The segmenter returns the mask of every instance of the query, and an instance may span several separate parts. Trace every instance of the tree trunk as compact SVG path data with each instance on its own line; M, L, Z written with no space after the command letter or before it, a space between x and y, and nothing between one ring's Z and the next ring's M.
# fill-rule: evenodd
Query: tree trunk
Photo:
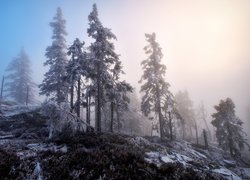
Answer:
M205 149L208 149L208 143L207 138L207 134L205 129L203 129L203 133L205 146Z
M97 68L97 73L98 71L97 78L97 96L96 101L97 99L96 112L96 128L97 132L101 132L101 83L100 70L100 66L98 63Z
M26 107L28 105L29 97L29 86L27 86L26 97Z
M111 111L111 115L110 128L110 132L113 132L113 122L114 108L114 104L115 103L111 102L110 107Z
M182 139L185 140L186 131L185 130L185 122L183 122L181 126L182 128Z
M117 106L116 111L117 116L118 130L119 134L120 132L120 120L119 109L118 111L119 108Z
M70 112L72 113L73 112L74 104L74 85L71 85L70 94Z
M77 95L77 109L76 114L77 112L77 117L80 117L80 107L81 103L80 105L81 91L81 79L78 80Z
M203 114L203 120L205 123L206 129L208 133L210 139L211 137L211 132L208 126L204 113Z
M86 123L89 125L90 124L89 119L89 94L86 94ZM89 132L89 128L87 125L86 131ZM88 92L87 91L87 93L88 93Z
M198 137L198 130L196 121L195 122L196 135L196 140L197 146L199 144Z
M90 132L91 130L91 128L89 126L90 126L90 122L91 118L90 120L91 116L90 117L91 109L91 97L90 92L89 92L86 99L87 104L86 111L86 121L88 125L89 125L87 128L87 132Z
M151 130L151 138L153 134L153 123L152 121Z
M233 147L232 132L231 132L228 120L227 120L226 124L227 122L226 126L227 124L226 128L227 126L228 135L227 140L228 138L228 142L230 153L230 154L233 158L235 155L233 149L235 147Z
M50 119L49 133L49 137L47 138L51 139L53 136L54 128L54 124L52 119Z
M189 125L190 137L190 141L193 137L192 128L192 122L190 122Z
M169 117L169 121L170 135L170 139L172 142L173 138L173 133L172 130L173 132L172 127L172 121L171 114L172 113L168 112Z
M88 110L88 120L90 126L91 120L91 96L89 92L89 99L88 103L89 101Z
M156 84L156 89L157 103L156 101L157 105L157 109L159 118L160 134L160 138L163 138L164 134L163 136L163 129L162 114L161 110L160 97L159 90L159 86L160 85Z

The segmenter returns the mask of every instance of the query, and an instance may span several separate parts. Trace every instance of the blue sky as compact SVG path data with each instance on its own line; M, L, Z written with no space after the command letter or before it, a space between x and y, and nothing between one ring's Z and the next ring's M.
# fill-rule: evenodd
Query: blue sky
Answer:
M0 42L0 76L6 74L5 70L9 62L16 56L17 56L21 48L24 47L32 62L32 66L34 70L33 76L36 83L40 83L47 68L43 66L43 62L46 60L44 56L46 47L50 45L51 43L52 30L49 25L55 15L57 7L61 7L63 11L63 15L66 20L66 30L69 34L66 38L68 47L72 43L75 38L79 38L89 44L90 40L87 36L88 20L88 14L91 12L93 3L97 3L98 8L101 21L102 19L104 25L110 28L114 27L121 30L120 26L127 27L125 21L129 20L129 10L131 5L138 4L131 1L119 1L111 0L107 1L99 0L94 1L76 0L69 1L63 0L44 0L40 1L28 0L14 0L10 1L6 0L2 0L0 3L0 19L1 25ZM141 37L144 38L144 33L141 33ZM125 25L117 23L119 21Z
M57 7L61 7L63 11L63 15L66 20L66 30L69 34L66 38L68 47L72 43L75 38L79 38L87 43L91 40L87 37L88 19L88 14L91 12L93 3L97 3L98 8L101 19L107 27L111 28L112 24L112 19L109 17L113 17L126 6L129 7L133 1L129 3L118 2L114 0L105 1L101 0L92 1L80 0L74 0L70 1L64 0L41 0L43 1L35 0L14 0L10 1L6 0L0 0L0 20L1 24L0 41L0 76L6 74L5 70L9 62L16 56L17 56L21 48L24 47L31 60L34 71L34 79L38 84L43 80L43 75L46 70L43 66L45 50L51 43L52 30L49 25L55 15Z
M41 81L42 77L41 78L42 71L39 71L44 67L41 67L43 62L45 61L44 56L45 50L48 45L50 45L52 32L49 24L54 16L56 11L56 8L60 6L63 9L64 17L67 21L67 30L69 34L66 40L70 41L78 36L83 39L86 37L87 15L91 10L92 2L88 1L73 1L49 0L38 1L30 0L16 0L10 1L4 0L0 2L0 19L1 25L0 42L0 75L3 75L8 64L19 52L23 46L31 59L34 70L34 77L35 81Z
M67 46L77 37L89 44L91 40L87 37L88 15L92 9L92 4L96 2L99 12L100 18L104 26L112 29L118 40L115 42L116 52L120 55L126 74L124 78L139 90L138 82L142 74L140 62L146 58L143 48L146 44L144 33L156 32L156 38L162 48L164 56L163 63L167 65L167 72L166 79L171 85L171 90L174 94L179 90L187 89L196 106L202 101L210 108L209 112L213 112L213 106L223 99L230 97L235 101L239 113L244 117L246 108L250 103L250 32L250 0L188 0L108 0L14 0L0 0L0 77L4 74L8 63L19 53L20 49L24 47L32 62L34 81L39 84L42 80L46 70L43 66L45 50L51 43L52 30L49 25L55 15L57 7L61 7L66 20L67 40Z

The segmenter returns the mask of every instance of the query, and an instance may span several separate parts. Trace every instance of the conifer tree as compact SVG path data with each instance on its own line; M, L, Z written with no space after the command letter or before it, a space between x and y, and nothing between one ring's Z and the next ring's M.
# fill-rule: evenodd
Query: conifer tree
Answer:
M50 67L47 73L45 73L45 77L41 85L39 85L40 89L40 93L41 95L45 95L56 101L59 104L67 100L67 86L68 86L65 80L66 72L67 57L66 50L66 42L65 37L67 34L65 30L65 25L66 21L63 18L62 11L59 7L57 10L56 16L54 17L54 21L50 23L51 28L52 26L53 31L53 35L52 37L53 41L51 46L47 47L45 56L47 57L47 61L43 64Z
M122 64L120 60L118 59L117 59L114 66L110 71L112 75L111 81L109 81L105 89L105 95L107 99L107 100L110 104L110 131L113 132L114 118L114 112L116 111L117 122L118 126L118 132L121 124L120 121L121 120L119 115L121 114L120 111L124 111L128 110L128 104L130 100L129 99L127 95L127 93L132 92L133 90L132 86L124 80L125 81L121 81L120 79L120 75L124 73L122 69Z
M164 78L166 71L166 66L160 63L163 56L161 49L159 45L156 41L156 37L155 33L151 33L153 34L145 34L147 42L150 44L145 47L144 46L145 53L149 55L148 58L141 63L143 71L144 71L141 79L138 83L144 83L141 87L140 93L141 91L143 94L141 105L141 109L144 114L144 115L148 116L151 112L155 112L158 116L160 128L160 137L164 137L164 130L163 126L164 126L163 110L164 102L167 100L164 98L170 94L169 90L168 90L170 85L166 82Z
M81 41L77 38L73 43L73 45L69 47L68 54L69 55L71 55L71 58L67 66L66 65L67 73L67 80L69 84L70 88L70 97L71 111L74 107L74 100L73 102L74 94L74 88L77 82L77 95L76 108L77 116L80 117L80 112L81 96L82 92L81 89L81 85L83 85L82 80L82 76L86 78L88 74L88 65L86 52L83 50L84 42L79 42Z
M116 111L117 122L118 130L119 132L121 123L120 120L121 120L120 117L122 111L127 111L128 109L128 105L130 101L127 95L128 92L132 92L133 90L132 86L125 81L120 82L119 80L117 83L116 81L113 87L108 90L108 98L110 102L110 131L113 132L114 120L114 112Z
M32 72L31 67L31 63L28 56L23 48L22 48L18 56L11 61L6 70L9 73L6 77L6 87L5 91L7 92L7 97L11 98L18 103L23 104L33 103L34 101L34 92L35 84L32 79L31 74Z
M91 55L91 62L90 66L92 67L91 73L89 74L89 78L92 79L95 88L96 120L96 129L99 133L101 130L101 109L104 104L104 93L108 86L112 86L113 76L111 73L116 66L119 62L119 57L114 51L114 44L109 40L115 39L116 41L116 36L112 33L110 29L104 27L100 21L98 15L96 4L94 4L92 12L88 15L89 22L88 35L94 39L94 41L89 47Z
M213 119L211 123L215 128L216 126L216 137L220 147L221 147L225 150L229 150L231 155L231 156L235 157L240 156L240 151L244 149L244 145L246 145L249 147L245 138L243 137L246 135L243 131L242 126L243 122L235 115L235 106L233 102L230 98L225 99L227 100L221 100L219 104L220 105L218 105L214 107L217 112L211 115Z
M176 103L175 103L173 94L171 93L166 89L166 90L164 91L169 92L163 96L163 104L162 102L163 110L163 127L164 135L170 138L170 140L172 140L174 139L174 135L173 131L174 127L174 118L178 119L179 118L179 114L177 109L175 107Z

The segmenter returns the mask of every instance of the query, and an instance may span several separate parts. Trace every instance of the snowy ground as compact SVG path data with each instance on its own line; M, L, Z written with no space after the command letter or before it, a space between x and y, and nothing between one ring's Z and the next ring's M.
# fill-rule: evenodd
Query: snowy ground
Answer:
M167 147L161 149L157 151L150 151L145 153L145 160L150 163L152 163L160 167L167 163L179 163L186 167L191 167L198 171L207 171L213 173L218 174L226 179L233 179L237 180L242 179L250 179L250 168L243 164L241 164L232 159L228 154L223 152L221 149L211 146L208 150L194 147L190 143L183 141L174 141L168 143ZM138 144L138 141L134 141L137 146L142 146L151 143L144 140L140 139L141 144Z
M250 167L231 159L229 155L216 147L210 146L208 150L194 145L185 141L175 141L171 142L167 140L162 141L157 137L135 137L110 133L98 134L84 134L62 139L63 136L54 140L50 141L40 135L36 135L37 128L31 127L27 127L32 130L25 130L26 136L16 133L15 129L10 132L6 132L0 129L0 179L5 178L15 179L17 175L25 179L81 179L81 177L88 179L115 179L122 176L126 179L153 179L180 179L184 177L187 179L199 178L200 179L250 179ZM3 108L5 117L0 119L3 121L13 121L12 117L21 113L29 113L38 107L6 107ZM5 166L5 173L1 172L2 166ZM13 158L13 163L10 159ZM9 167L9 172L6 171Z
M185 155L178 153L174 153L174 152L170 154L166 153L152 152L147 152L145 155L145 159L147 162L156 164L159 168L162 164L167 163L180 163L185 166L189 166L194 168L198 170L202 169L214 173L218 174L222 176L227 179L241 180L240 179L242 178L240 177L230 170L224 167L212 168L207 167L209 166L205 166L195 167L193 164L201 159L205 158L204 157L204 155L200 154L201 155L200 157L196 155L196 159L193 159ZM250 178L249 173L250 168L244 168L244 173L246 178Z

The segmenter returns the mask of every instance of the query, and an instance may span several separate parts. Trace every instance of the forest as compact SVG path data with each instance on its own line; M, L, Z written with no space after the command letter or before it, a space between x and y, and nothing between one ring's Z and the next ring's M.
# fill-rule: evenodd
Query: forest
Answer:
M32 69L32 62L26 49L22 47L16 57L8 64L1 82L0 111L0 179L246 179L250 178L250 147L245 124L237 114L237 107L232 97L221 97L213 107L213 113L209 114L208 109L202 101L197 107L191 98L188 90L178 90L175 94L170 87L175 83L167 81L169 67L164 62L163 50L158 40L157 32L144 32L144 42L143 51L145 58L140 60L141 78L137 79L139 90L126 80L126 74L121 57L116 51L115 43L120 41L108 26L102 23L97 4L93 4L92 9L88 16L88 27L83 30L87 32L88 40L76 36L71 44L67 42L67 22L62 8L58 7L47 28L52 32L51 40L44 52L44 66L46 70L41 83L37 84L33 78L36 70Z

